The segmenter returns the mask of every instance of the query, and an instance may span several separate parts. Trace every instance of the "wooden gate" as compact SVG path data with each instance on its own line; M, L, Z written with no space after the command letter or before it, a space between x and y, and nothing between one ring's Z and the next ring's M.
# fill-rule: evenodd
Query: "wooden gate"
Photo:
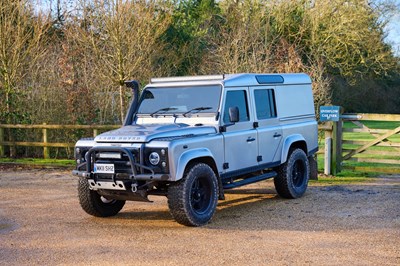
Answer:
M341 148L342 152L341 165L344 169L348 169L366 172L389 173L400 173L400 115L388 114L343 114L340 121L342 128L342 143Z

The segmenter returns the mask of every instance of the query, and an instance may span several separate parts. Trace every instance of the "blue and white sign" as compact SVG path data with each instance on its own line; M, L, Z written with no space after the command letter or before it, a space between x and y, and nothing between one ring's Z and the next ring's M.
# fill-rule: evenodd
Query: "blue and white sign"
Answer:
M320 106L320 120L321 122L328 121L339 121L340 115L340 106Z

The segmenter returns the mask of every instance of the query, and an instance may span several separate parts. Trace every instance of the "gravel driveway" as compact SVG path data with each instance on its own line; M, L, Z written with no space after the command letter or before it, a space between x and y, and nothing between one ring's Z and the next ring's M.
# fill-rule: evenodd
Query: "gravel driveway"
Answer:
M128 202L120 214L110 218L97 218L89 216L80 208L77 197L77 180L68 171L48 170L2 169L0 175L0 265L310 265L400 265L400 176L382 177L367 182L342 185L323 184L316 182L311 184L304 197L294 200L281 199L276 195L272 181L266 181L226 192L226 201L220 201L215 216L209 225L199 228L184 227L174 222L169 213L165 197L152 197L155 203Z

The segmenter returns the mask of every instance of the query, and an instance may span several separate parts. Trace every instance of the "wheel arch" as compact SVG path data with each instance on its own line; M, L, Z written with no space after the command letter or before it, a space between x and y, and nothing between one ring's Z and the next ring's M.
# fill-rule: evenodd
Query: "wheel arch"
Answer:
M288 156L293 149L299 148L303 150L306 154L308 157L308 152L307 145L306 141L303 136L299 134L295 134L295 135L288 136L285 140L283 145L281 157L281 164L285 163L287 160Z
M215 160L210 150L209 150L205 148L199 148L201 149L196 149L187 151L182 154L179 158L176 171L175 181L182 179L188 166L192 165L196 163L204 163L210 166L218 178L218 169L216 165Z
M217 179L219 199L223 200L225 199L224 192L222 185L222 181L219 173L217 165L213 156L210 150L204 148L198 149L185 152L180 157L178 164L176 175L176 181L182 179L184 175L188 168L197 163L202 163L206 164L211 167L214 172Z

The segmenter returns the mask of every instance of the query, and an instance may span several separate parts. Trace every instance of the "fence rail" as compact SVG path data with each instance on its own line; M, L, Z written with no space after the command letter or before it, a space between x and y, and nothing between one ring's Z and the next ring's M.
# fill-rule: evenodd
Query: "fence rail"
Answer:
M319 154L324 156L324 172L327 174L340 172L342 167L359 171L393 172L397 173L400 172L400 128L398 124L400 123L400 115L394 114L342 114L339 122L330 122L322 124L318 127L320 134L320 138L325 138L321 143ZM49 131L54 130L89 130L94 138L101 131L120 128L120 125L49 125L45 124L37 125L24 125L20 124L14 125L4 124L0 124L0 158L5 156L6 147L10 147L10 151L16 147L32 147L43 148L43 158L50 158L49 148L63 148L70 149L74 147L75 142L63 142L49 141ZM25 141L17 140L11 135L13 130L27 130L30 129L37 130L42 133L37 135L35 141ZM395 128L369 128L364 121L380 121L384 123L388 121L395 122ZM378 163L371 168L365 165L369 163ZM344 122L353 124L353 127L343 126ZM348 139L349 134L354 136ZM365 139L366 134L369 138ZM393 136L396 138L393 142Z
M372 114L360 113L358 114L344 114L340 116L340 120L336 122L337 126L343 128L341 135L337 136L340 138L341 148L337 155L339 164L337 169L333 169L338 173L342 168L359 171L386 173L400 173L400 114Z
M120 125L52 125L42 124L32 125L16 124L12 125L8 124L0 124L0 156L4 156L5 146L9 146L34 147L41 147L44 149L43 152L44 158L49 158L48 148L73 148L76 143L56 142L48 142L48 129L53 130L63 130L67 129L72 130L83 129L88 130L92 130L93 137L98 136L98 130L116 129L120 127ZM41 141L30 142L28 141L6 141L4 134L4 129L35 129L42 130L42 136ZM325 132L330 135L332 130L332 124L323 124L318 127L320 132ZM324 151L319 151L320 155L324 153Z
M5 146L14 147L18 146L29 147L43 147L43 157L46 159L50 158L49 148L73 148L76 143L56 142L48 142L48 130L78 130L82 129L87 130L92 130L93 137L97 136L99 130L106 130L118 128L121 126L119 125L51 125L43 124L35 125L13 124L15 125L7 124L0 124L0 157L5 157ZM41 141L5 141L5 129L35 129L42 130L42 136Z

